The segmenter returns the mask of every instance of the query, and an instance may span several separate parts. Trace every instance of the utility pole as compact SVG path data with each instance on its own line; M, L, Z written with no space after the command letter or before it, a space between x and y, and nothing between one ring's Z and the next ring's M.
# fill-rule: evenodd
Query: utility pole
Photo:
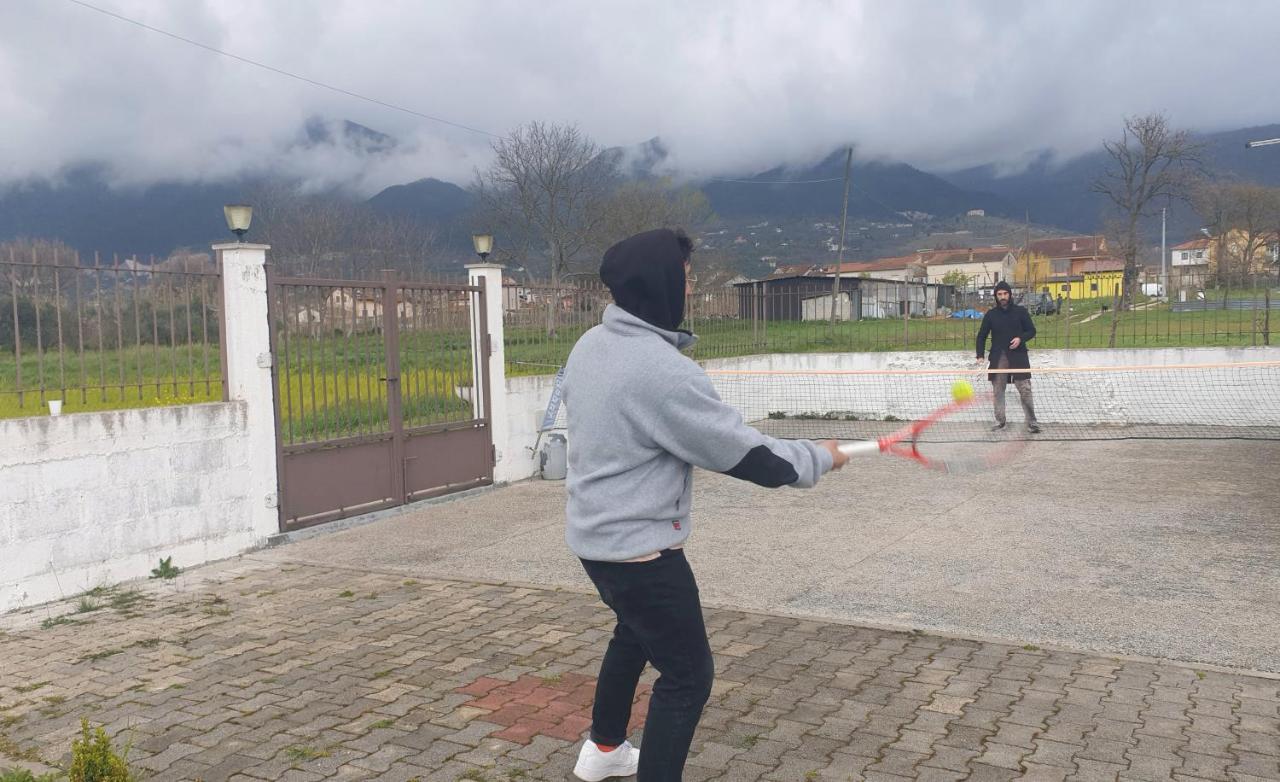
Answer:
M1033 285L1032 280L1031 257L1029 251L1029 208L1024 212L1024 242L1022 251L1025 267L1025 277L1023 286L1025 291L1031 291Z
M852 151L851 145L847 151L846 163L844 177L844 187L841 230L836 269L833 279L831 310L831 322L834 340L834 329L838 320L838 307L841 288L841 273L845 244Z

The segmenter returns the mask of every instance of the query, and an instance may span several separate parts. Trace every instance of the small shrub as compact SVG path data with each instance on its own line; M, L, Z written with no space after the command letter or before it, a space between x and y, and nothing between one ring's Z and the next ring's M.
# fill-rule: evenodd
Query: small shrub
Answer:
M73 742L72 751L72 761L68 773L69 782L133 782L133 776L129 770L125 757L115 751L110 740L101 727L97 727L91 733L87 719L81 718L82 729L81 738Z
M176 578L181 573L181 569L172 565L172 556L159 560L159 566L151 571L151 577L153 579L157 578L169 580Z

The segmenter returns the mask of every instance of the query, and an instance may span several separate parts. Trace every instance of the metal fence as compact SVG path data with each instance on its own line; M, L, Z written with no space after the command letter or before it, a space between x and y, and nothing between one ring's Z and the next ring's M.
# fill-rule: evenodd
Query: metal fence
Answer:
M994 304L991 287L926 285L898 281L846 280L838 297L833 298L831 278L815 277L783 281L764 281L695 290L687 301L685 326L700 338L689 354L697 360L776 352L956 350L974 353L981 315ZM1152 283L1138 284L1132 306L1125 310L1116 290L1052 286L1049 282L1014 285L1016 299L1029 310L1038 333L1032 349L1071 348L1271 345L1279 327L1272 316L1280 314L1280 283L1275 276L1260 275L1226 281L1180 274L1167 296ZM555 286L544 283L510 283L504 287L503 308L506 327L506 354L509 374L547 373L563 363L577 338L598 322L611 297L597 278L586 278Z
M0 259L0 418L219 400L226 398L221 345L221 274L211 263L188 258L180 262L150 263L94 256L91 264L77 255L68 256L53 250L20 258L13 250Z
M272 278L270 306L273 322L281 432L284 445L376 435L390 431L394 416L409 428L473 420L479 400L472 398L475 369L471 350L475 288L456 284L398 281L392 278L366 284L354 281L311 278ZM387 378L398 378L395 399L391 398Z

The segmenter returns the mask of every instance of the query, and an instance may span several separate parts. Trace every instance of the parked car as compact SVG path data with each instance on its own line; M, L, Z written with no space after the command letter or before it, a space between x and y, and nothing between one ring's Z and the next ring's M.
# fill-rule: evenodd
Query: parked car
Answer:
M1059 310L1059 302L1046 292L1042 292L1037 295L1033 295L1030 301L1024 301L1020 299L1019 303L1026 307L1029 312L1034 315L1049 315L1056 314Z

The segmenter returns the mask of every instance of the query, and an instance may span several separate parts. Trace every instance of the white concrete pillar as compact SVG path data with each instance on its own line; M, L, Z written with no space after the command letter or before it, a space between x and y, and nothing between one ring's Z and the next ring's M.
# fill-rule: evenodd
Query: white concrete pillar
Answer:
M509 429L505 366L503 278L504 265L491 263L467 264L471 285L482 287L484 293L490 349L488 357L490 410L486 411L496 452L494 475L495 483L510 480L506 463L514 456L520 455L511 453L508 441ZM478 310L472 313L473 318L479 318Z
M222 273L224 341L228 400L243 402L246 408L254 484L249 495L261 499L253 503L252 530L262 540L279 532L276 425L268 297L265 264L268 245L240 243L213 244Z

